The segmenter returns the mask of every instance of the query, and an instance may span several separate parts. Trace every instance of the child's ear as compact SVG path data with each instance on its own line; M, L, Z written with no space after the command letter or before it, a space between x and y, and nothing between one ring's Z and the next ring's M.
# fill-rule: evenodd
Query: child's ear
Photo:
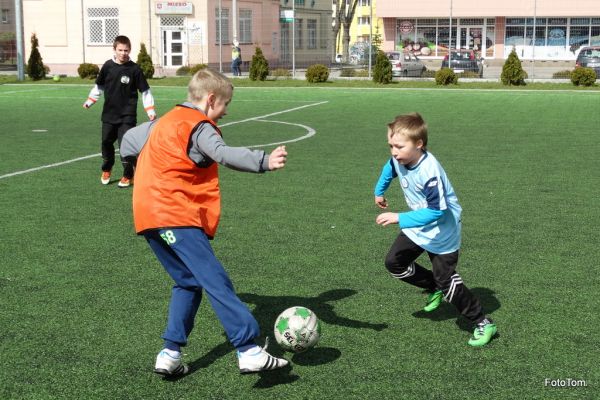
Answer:
M213 107L215 103L216 99L216 95L214 93L210 92L207 96L207 104L211 107Z

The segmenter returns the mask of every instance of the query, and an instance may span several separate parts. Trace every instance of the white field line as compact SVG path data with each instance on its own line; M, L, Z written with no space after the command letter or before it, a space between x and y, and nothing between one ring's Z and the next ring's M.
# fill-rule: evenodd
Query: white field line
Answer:
M101 152L97 154L94 154L81 157L65 161L51 164L32 168L25 170L15 172L3 175L0 176L0 179L2 179L15 176L33 172L38 171L44 169L51 168L87 159L96 157L101 156Z
M265 144L246 146L244 146L248 148L263 147L272 146L295 142L303 140L315 135L317 131L308 126L302 124L285 122L281 121L263 120L255 120L259 122L276 123L302 127L308 132L307 134L297 138L284 141L277 142Z
M233 121L220 126L223 127L250 121L267 122L271 122L299 126L305 128L308 132L307 134L298 138L285 141L268 144L245 146L250 148L257 147L263 147L299 141L310 137L317 133L315 130L305 125L278 121L269 121L263 119L273 116L295 111L309 107L317 106L323 104L328 103L328 101L322 101L285 110L271 113L238 121ZM0 175L0 179L3 179L24 174L55 167L88 159L101 156L101 154L97 153L73 159L51 164L32 168L3 175Z

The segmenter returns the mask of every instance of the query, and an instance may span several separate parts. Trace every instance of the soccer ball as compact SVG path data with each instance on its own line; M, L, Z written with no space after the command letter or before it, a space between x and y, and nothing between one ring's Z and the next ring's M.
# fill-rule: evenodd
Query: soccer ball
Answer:
M276 340L281 347L288 351L299 353L303 352L313 347L318 343L321 333L320 323L315 313L306 307L298 306L294 306L285 310L277 317L274 328L274 335Z

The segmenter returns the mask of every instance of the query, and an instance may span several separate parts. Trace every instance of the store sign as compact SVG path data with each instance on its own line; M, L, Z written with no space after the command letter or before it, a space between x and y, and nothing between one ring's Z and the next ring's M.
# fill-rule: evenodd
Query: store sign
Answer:
M172 15L188 15L193 14L193 6L192 2L178 2L158 1L155 6L156 14L159 15L167 14Z
M281 10L280 13L280 22L283 22L290 23L294 21L294 10Z
M398 30L402 33L409 33L413 31L414 27L413 23L410 21L403 21L398 24Z

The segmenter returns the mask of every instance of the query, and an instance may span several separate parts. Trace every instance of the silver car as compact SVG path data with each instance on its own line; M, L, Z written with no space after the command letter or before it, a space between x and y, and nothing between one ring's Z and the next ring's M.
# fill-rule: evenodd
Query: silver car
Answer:
M392 75L406 77L410 76L415 77L421 77L426 68L423 62L418 57L411 53L407 52L388 52L386 54L392 66Z
M578 55L576 62L576 67L586 67L594 69L596 73L597 77L600 77L600 46L589 46L581 49Z

